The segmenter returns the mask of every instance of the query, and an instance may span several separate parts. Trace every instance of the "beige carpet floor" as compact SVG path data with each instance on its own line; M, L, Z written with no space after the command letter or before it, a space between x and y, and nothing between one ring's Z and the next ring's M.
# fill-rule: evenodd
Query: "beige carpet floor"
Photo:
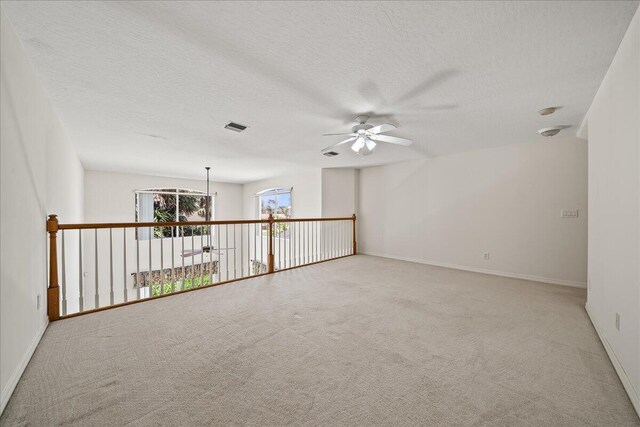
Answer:
M491 276L367 256L357 256L50 324L1 419L2 425L286 425L525 425L626 426L640 423L584 310L586 290Z

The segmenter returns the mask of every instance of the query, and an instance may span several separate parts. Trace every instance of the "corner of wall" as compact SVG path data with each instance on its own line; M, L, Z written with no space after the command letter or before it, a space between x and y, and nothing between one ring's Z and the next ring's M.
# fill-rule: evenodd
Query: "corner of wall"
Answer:
M588 160L589 164L588 195L589 222L588 227L588 281L589 285L586 308L592 323L616 371L636 410L640 416L640 266L640 168L640 127L638 119L640 113L640 8L638 8L596 93L589 109L588 118L583 122L584 134L588 134Z
M587 140L588 138L588 112L583 119L580 126L577 131L576 133L576 137L582 139Z
M40 330L34 338L31 344L25 353L23 357L11 376L9 380L1 391L0 400L0 415L4 411L22 375L33 355L49 324L47 320L42 326Z
M2 247L2 275L0 279L2 314L0 356L1 369L0 400L3 410L25 369L48 325L46 310L47 266L47 245L45 222L48 213L68 213L70 218L82 219L83 176L84 171L75 151L68 140L48 95L5 13L2 9L0 18L2 69L2 124L0 128L2 143L2 163L0 183L2 187L2 230L0 243ZM48 165L55 164L55 170ZM21 203L13 203L18 198ZM42 300L38 307L38 297Z
M631 402L636 411L640 416L640 394L635 388L629 376L620 361L613 348L607 339L603 331L599 326L592 313L587 302L585 309L594 328L617 374L620 379L623 386L628 395Z

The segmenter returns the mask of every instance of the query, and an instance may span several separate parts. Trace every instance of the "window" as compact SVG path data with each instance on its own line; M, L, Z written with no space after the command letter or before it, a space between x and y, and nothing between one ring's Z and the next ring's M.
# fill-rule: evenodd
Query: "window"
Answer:
M275 218L282 219L286 218L287 219L292 217L292 188L288 189L280 188L272 188L261 191L256 194L258 215L258 219L268 219L270 214ZM288 223L279 223L274 233L280 235L288 230ZM263 224L263 230L267 231L267 225Z
M171 189L151 189L136 191L136 222L187 222L212 220L215 206L214 201L215 194L209 196L208 205L206 193L200 191L170 188ZM204 235L209 234L209 226L186 227L154 227L153 238L178 236ZM140 228L137 235L140 240L149 240L149 229ZM208 208L209 212L208 219L206 213Z
M291 189L273 188L257 192L256 196L258 201L258 215L259 219L268 219L270 213L275 218L291 218Z

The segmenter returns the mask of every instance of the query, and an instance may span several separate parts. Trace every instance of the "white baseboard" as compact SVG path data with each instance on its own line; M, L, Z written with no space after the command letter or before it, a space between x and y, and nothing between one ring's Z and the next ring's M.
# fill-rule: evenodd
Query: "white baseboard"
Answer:
M493 275L505 277L539 282L580 288L587 288L587 284L584 282L577 282L531 275L485 269L454 264L447 263L402 257L394 256L363 251L357 252L361 254L381 257L395 259L429 265L466 271Z
M634 408L640 417L640 396L631 381L616 355L613 349L605 337L592 315L587 304L585 308L592 324L597 334L601 341L606 352L630 399Z
M9 381L1 392L0 399L0 413L1 415L10 399L11 396L30 360L34 353L42 337L48 326L49 322L45 322L41 329L36 336L28 350L24 355L21 361L15 370Z

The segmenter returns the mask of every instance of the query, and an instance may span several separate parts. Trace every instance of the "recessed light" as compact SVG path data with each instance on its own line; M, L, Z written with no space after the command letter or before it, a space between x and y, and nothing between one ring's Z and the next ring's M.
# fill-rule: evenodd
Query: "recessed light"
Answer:
M545 128L538 130L538 133L543 136L548 137L554 136L558 134L560 131L569 127L571 126L567 125L560 125L558 126L557 126Z
M223 127L226 129L232 130L236 132L240 132L244 131L247 127L248 126L243 125L233 122L229 122L228 124Z
M326 152L322 154L328 157L333 157L338 155L340 153L338 153L334 151L328 151L330 152Z
M538 113L541 117L542 116L550 115L556 112L556 110L562 107L549 107L539 110Z

